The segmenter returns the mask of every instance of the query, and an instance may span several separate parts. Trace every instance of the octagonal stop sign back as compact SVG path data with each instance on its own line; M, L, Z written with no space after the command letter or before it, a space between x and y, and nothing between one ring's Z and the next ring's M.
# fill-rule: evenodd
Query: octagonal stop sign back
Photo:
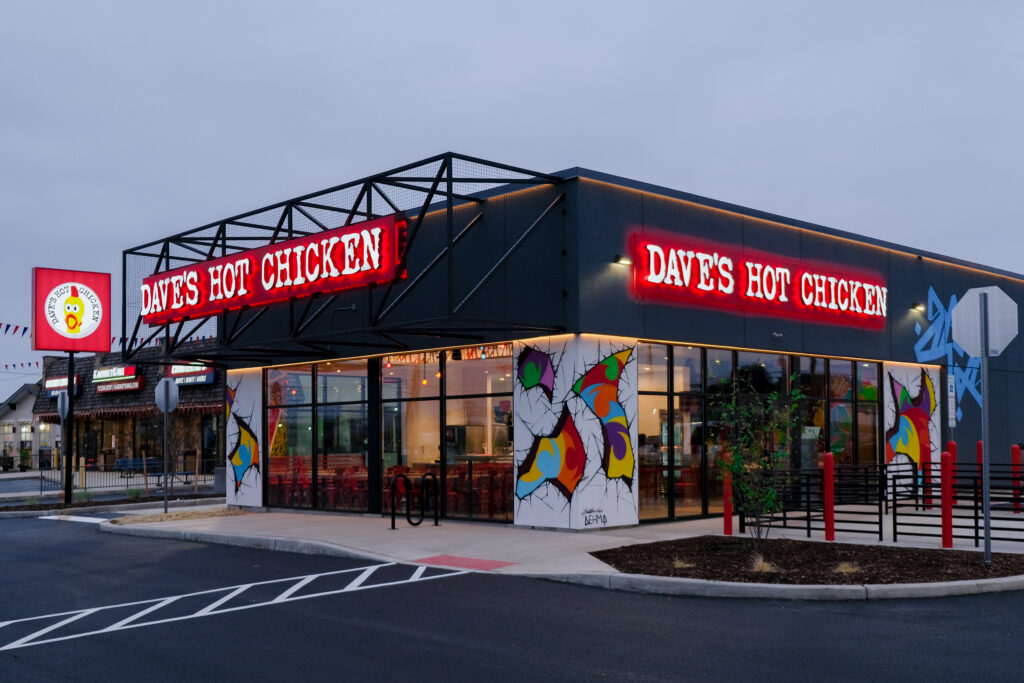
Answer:
M952 338L967 353L974 358L982 356L981 339L980 301L982 292L987 294L989 357L998 356L1018 334L1018 308L1016 303L997 286L969 289L952 311Z

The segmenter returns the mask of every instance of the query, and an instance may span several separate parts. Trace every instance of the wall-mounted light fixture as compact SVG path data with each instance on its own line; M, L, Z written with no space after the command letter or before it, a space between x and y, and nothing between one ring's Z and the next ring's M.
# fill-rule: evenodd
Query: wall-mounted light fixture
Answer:
M915 311L922 312L926 311L926 306L922 303L918 302L912 303L911 309Z
M625 255L619 254L615 256L613 263L624 265L632 265L633 262L631 258Z

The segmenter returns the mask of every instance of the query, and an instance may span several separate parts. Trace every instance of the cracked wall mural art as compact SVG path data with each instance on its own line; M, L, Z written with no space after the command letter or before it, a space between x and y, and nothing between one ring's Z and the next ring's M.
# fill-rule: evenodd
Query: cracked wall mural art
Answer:
M623 478L629 486L632 486L634 468L634 455L629 435L629 426L623 406L618 401L618 381L633 350L627 350L607 357L578 380L572 390L582 398L603 424L605 438L602 465L608 479Z
M937 475L940 462L940 412L936 389L939 379L938 368L913 365L885 364L884 400L885 404L885 461L891 471L907 472L920 469L926 460L933 475Z
M262 371L258 370L229 371L227 380L226 393L227 412L226 417L227 470L229 479L227 494L227 504L247 506L262 506L262 478L259 436L261 430L262 390Z
M637 523L637 503L633 485L636 475L636 366L632 350L635 341L583 336L568 336L518 343L515 394L516 483L516 524L565 528L586 528Z

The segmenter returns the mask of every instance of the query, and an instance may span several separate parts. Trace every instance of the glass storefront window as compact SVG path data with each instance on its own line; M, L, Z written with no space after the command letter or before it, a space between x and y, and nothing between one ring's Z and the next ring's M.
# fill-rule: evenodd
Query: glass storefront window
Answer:
M720 349L707 349L707 393L728 393L732 387L733 356L731 351Z
M740 391L761 394L776 392L783 394L788 391L788 356L747 352L738 352L737 357L736 380Z
M833 455L836 464L854 464L854 441L853 437L854 425L854 416L852 403L845 401L833 401L830 405L829 419L830 451Z
M460 457L469 455L481 460L488 459L495 461L512 463L512 396L488 396L474 399L449 399L446 403L446 419L445 452L449 462L455 462Z
M313 402L312 385L312 365L307 365L272 368L267 369L267 404L271 406L282 405L309 404Z
M382 404L382 460L383 470L381 498L384 511L390 511L390 500L393 481L396 488L396 504L401 505L406 496L410 496L410 503L415 510L419 508L418 494L421 476L431 473L440 480L440 401L404 401L400 402L387 402ZM397 474L405 474L410 480L413 489L408 491L404 480L396 479Z
M513 389L513 357L494 357L459 360L447 360L445 368L446 376L446 392L448 396L502 393L511 393Z
M391 357L384 359L381 372L382 378L382 396L384 400L435 397L439 395L440 383L438 357L436 353L427 354L406 354L400 357Z
M837 399L848 400L852 398L853 392L853 362L845 360L831 360L829 364L829 394L832 399Z
M313 435L312 409L307 407L287 407L268 410L268 434L271 440L269 463L269 500L271 505L280 505L290 507L309 508L313 505L312 492Z
M857 364L857 368L858 390L857 391L858 399L868 401L878 401L880 396L879 389L879 364L868 362L862 362Z
M638 400L638 430L639 512L640 519L660 519L668 516L668 446L669 442L668 423L668 398L664 395L639 395Z
M674 360L674 370L673 374L674 386L674 391L681 392L700 391L703 386L703 378L701 356L701 349L693 347L683 347L677 346L673 348Z
M703 482L702 477L702 455L701 450L704 439L704 428L701 401L695 397L678 397L675 412L675 464L674 477L675 513L677 517L701 514ZM718 499L710 501L714 505L721 505L720 487L715 487L713 482L709 482L711 492L718 490Z
M317 402L322 403L333 403L366 401L368 392L367 379L367 363L364 359L354 361L335 361L317 364Z
M798 357L799 372L800 389L805 397L825 398L825 359L817 357Z
M328 405L318 408L318 506L327 509L368 511L368 472L367 409L366 404Z
M656 344L638 343L636 347L638 382L639 391L668 391L667 382L668 354L669 348L665 345Z
M878 463L878 406L874 404L860 403L857 409L857 463L868 465Z
M382 437L383 465L385 472L397 466L408 468L436 464L440 455L439 446L440 426L439 401L411 401L409 402L390 402L382 404Z
M800 407L801 412L800 429L800 443L798 460L794 466L799 469L813 469L822 465L825 448L825 401L805 400Z
M446 405L446 420L444 447L447 469L447 480L445 484L448 516L508 520L512 520L512 494L514 482L512 439L512 396L489 396L480 398L447 400Z

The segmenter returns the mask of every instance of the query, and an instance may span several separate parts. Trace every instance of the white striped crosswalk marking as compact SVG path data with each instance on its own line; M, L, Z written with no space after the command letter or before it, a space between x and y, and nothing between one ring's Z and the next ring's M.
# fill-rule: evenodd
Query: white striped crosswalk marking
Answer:
M468 573L463 570L439 570L443 572L424 576L427 567L421 565L415 567L390 563L383 563L362 567L230 586L184 594L25 618L0 621L0 643L3 643L4 629L15 624L54 619L58 621L0 646L0 651L73 639L92 635L173 622L307 599L457 576ZM101 615L106 612L120 616L124 613L112 611L139 606L139 611L103 627L81 632L49 637L43 637L91 615ZM212 602L188 614L154 620L140 621L142 617L149 615L159 616L159 610L184 598L196 598L210 596ZM252 587L286 583L283 590L271 599L254 603L222 607ZM296 594L320 578L359 572L356 576L343 587L319 592ZM410 570L409 578L367 585L366 581L380 568L405 567Z

